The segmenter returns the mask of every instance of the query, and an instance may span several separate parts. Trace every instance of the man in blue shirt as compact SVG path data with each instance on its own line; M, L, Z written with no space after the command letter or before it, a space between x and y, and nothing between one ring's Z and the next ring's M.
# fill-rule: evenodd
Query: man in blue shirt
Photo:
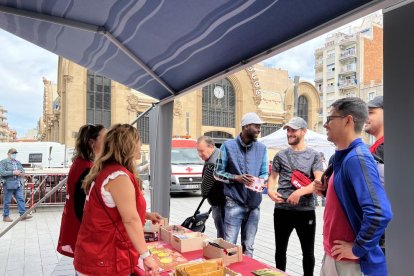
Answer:
M3 221L8 222L13 222L9 215L9 206L11 202L12 196L14 195L17 201L19 213L22 215L25 213L25 204L23 196L23 189L21 179L25 172L20 162L16 160L17 150L11 147L8 152L8 157L0 162L0 177L3 178L4 203L3 212ZM33 216L27 215L22 219L28 219Z
M249 256L253 256L253 246L258 224L260 212L259 206L262 200L262 194L258 183L262 182L268 177L267 150L265 145L257 141L263 123L256 113L246 113L243 117L241 123L242 131L240 135L234 139L226 141L221 147L219 156L216 163L215 174L216 179L225 183L224 188L224 193L226 201L225 206L225 217L224 221L225 229L225 239L235 245L236 241L241 228L241 241L243 253Z

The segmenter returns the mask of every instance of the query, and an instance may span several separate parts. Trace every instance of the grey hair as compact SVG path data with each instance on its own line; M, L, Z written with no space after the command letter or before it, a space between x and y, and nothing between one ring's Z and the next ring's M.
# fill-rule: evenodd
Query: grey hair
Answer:
M346 116L350 115L353 117L354 125L354 131L357 133L361 133L364 125L368 117L368 108L366 103L362 99L355 97L346 97L348 98L343 98L335 101L331 106L336 111L342 116Z
M212 144L214 147L214 141L212 137L208 136L201 136L197 139L197 143L198 145L201 141L205 141L208 147L210 147Z

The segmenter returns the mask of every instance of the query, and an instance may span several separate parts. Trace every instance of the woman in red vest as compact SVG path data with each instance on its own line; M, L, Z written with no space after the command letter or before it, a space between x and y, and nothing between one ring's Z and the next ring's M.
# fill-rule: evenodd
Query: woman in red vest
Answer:
M105 131L104 125L84 125L79 130L74 152L74 155L72 159L73 162L70 169L66 186L66 201L62 216L59 240L58 241L57 251L62 254L74 258L74 251L78 233L82 219L84 205L86 196L84 191L82 189L82 182L92 167L94 158L99 154L102 148L103 138Z
M147 275L158 275L158 265L152 257L144 238L143 225L146 219L157 221L160 216L156 213L146 213L146 205L141 182L137 177L135 161L141 158L141 144L139 134L136 128L127 124L116 124L105 135L103 150L99 157L95 160L93 167L83 183L83 187L87 195L82 223L80 228L76 245L74 263L77 273L81 275L128 275L133 274L138 262L138 258L143 261Z

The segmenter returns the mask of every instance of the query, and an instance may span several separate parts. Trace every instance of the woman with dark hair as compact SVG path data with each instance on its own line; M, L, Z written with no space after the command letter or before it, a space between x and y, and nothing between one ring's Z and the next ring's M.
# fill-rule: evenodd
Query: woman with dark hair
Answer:
M95 157L101 153L103 137L105 134L105 128L101 125L90 125L89 124L81 127L78 134L75 147L74 155L72 159L73 162L69 171L68 178L66 185L66 201L62 216L59 240L58 241L57 251L63 255L74 258L74 251L78 233L81 223L83 214L83 210L86 196L82 188L82 183L85 177L89 172L93 164Z
M141 158L141 143L139 133L135 127L127 124L118 124L111 127L105 136L102 152L96 160L90 172L83 183L83 187L87 195L85 205L83 221L80 228L75 250L74 265L78 275L123 276L133 274L137 267L138 259L142 260L147 275L158 275L158 265L152 257L144 238L143 226L146 219L158 222L160 218L159 214L146 212L146 203L143 193L142 183L138 177L135 161Z

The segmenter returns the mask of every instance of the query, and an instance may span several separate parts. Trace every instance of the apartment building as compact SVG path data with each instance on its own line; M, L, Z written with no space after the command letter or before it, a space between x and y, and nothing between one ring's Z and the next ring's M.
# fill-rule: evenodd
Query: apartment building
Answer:
M373 14L363 19L360 26L345 29L327 36L324 47L315 50L315 87L317 88L321 101L321 108L319 116L319 130L323 132L323 124L329 111L329 107L335 100L345 97L359 97L367 101L379 95L383 95L383 27L381 14Z
M9 129L6 115L7 111L3 106L0 106L0 142L12 142L16 140L16 136L17 134L15 130Z

